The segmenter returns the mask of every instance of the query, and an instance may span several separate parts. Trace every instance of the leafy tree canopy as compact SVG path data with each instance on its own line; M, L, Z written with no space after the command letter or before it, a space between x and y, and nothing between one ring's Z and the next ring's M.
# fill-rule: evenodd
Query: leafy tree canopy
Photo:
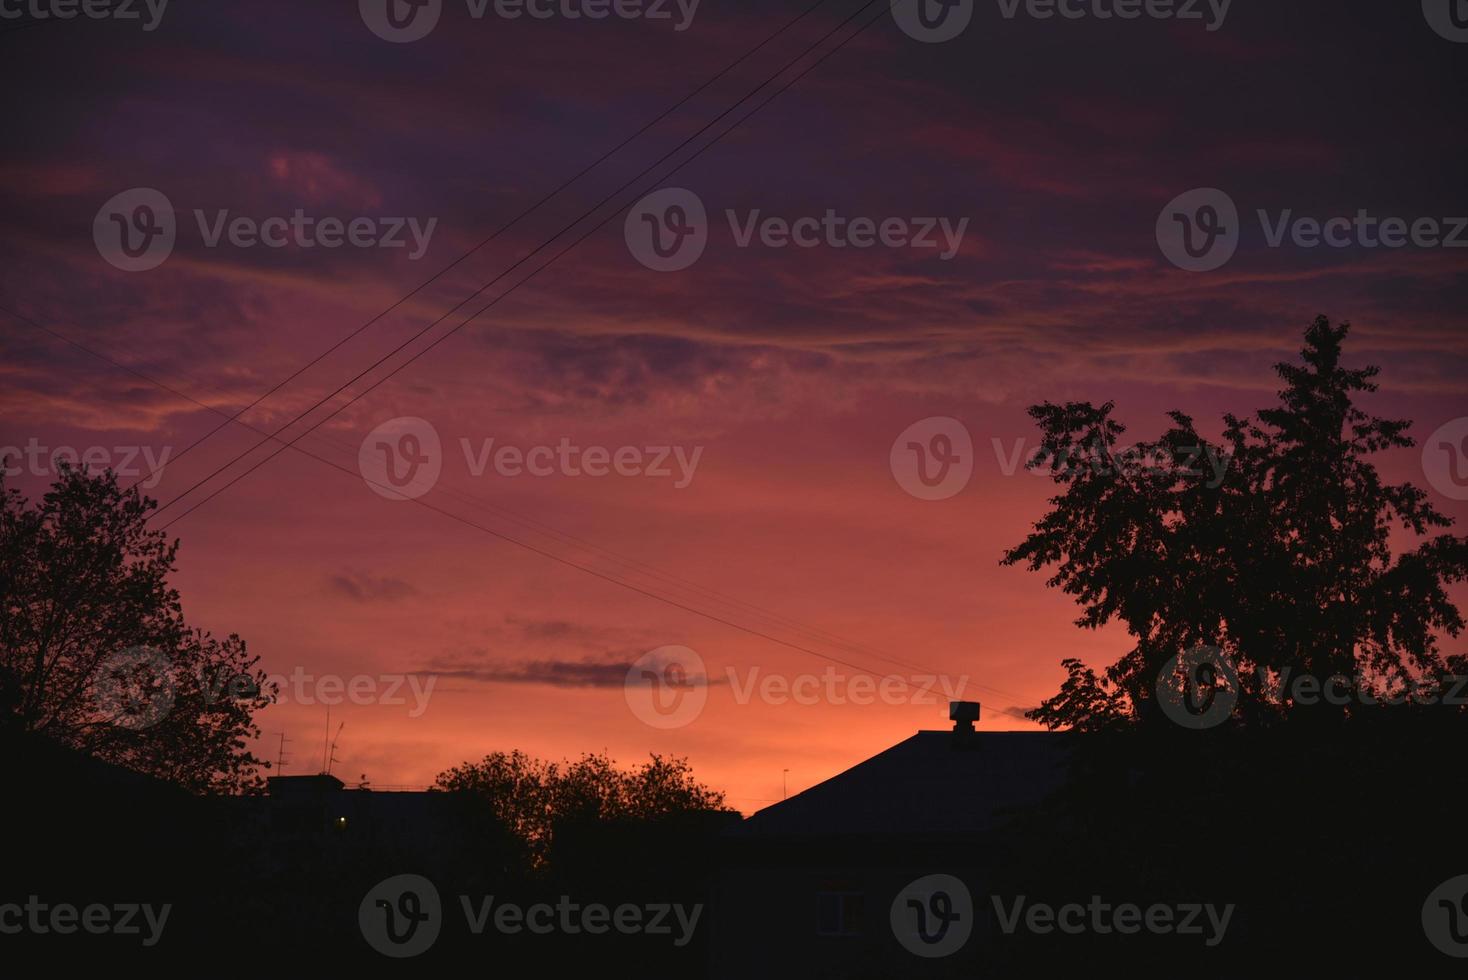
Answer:
M642 765L624 770L605 754L587 753L577 761L546 762L517 750L511 753L497 752L440 773L435 784L443 790L472 792L484 798L500 822L528 847L534 865L548 863L556 828L572 822L612 822L630 820L655 820L684 813L726 809L724 794L697 782L686 760L653 754Z
M51 738L103 760L170 781L196 792L239 792L260 789L262 764L246 747L258 733L252 715L274 699L257 664L238 635L219 638L186 624L177 593L167 582L174 569L178 544L145 524L154 502L120 486L112 471L96 475L64 466L51 489L34 505L0 479L0 714L11 727Z
M1075 658L1064 661L1069 676L1061 690L1029 715L1048 726L1093 730L1123 727L1156 718L1159 675L1179 654L1199 646L1217 647L1236 668L1237 678L1218 680L1236 699L1235 716L1243 723L1266 723L1304 714L1280 679L1346 677L1381 696L1393 696L1407 685L1444 686L1449 673L1468 673L1468 657L1443 655L1439 639L1458 635L1465 623L1446 589L1468 576L1468 540L1445 532L1452 524L1415 485L1385 483L1369 458L1379 451L1411 447L1410 422L1372 416L1355 404L1358 396L1376 391L1377 367L1351 369L1342 364L1342 345L1350 327L1319 317L1307 331L1300 362L1275 365L1283 385L1277 404L1248 418L1225 415L1221 442L1211 442L1180 410L1169 413L1172 425L1158 440L1121 447L1125 427L1112 417L1113 403L1043 403L1028 410L1041 429L1043 447L1029 465L1048 470L1060 491L1030 534L1004 556L1003 563L1051 572L1048 584L1074 596L1082 611L1076 624L1089 629L1120 620L1134 639L1134 647L1100 676ZM1332 716L1350 716L1352 707L1322 705ZM1182 679L1164 676L1163 688Z

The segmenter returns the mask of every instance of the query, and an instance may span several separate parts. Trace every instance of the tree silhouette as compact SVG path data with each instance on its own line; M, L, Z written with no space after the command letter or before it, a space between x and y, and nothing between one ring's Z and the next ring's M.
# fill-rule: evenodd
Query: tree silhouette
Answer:
M524 845L529 864L538 868L551 862L556 829L571 824L653 821L682 814L725 809L724 795L697 782L686 760L653 754L642 765L625 771L604 754L588 753L575 762L547 762L518 751L490 753L477 763L466 763L439 774L435 785L442 790L468 792L483 798L499 821Z
M272 701L263 676L238 635L220 639L185 624L177 593L166 581L174 569L177 545L144 523L155 502L120 487L111 471L96 475L64 466L51 489L34 506L0 479L0 641L0 708L9 726L51 738L109 762L172 781L194 792L236 792L259 788L262 763L246 750L247 741L258 734L252 713Z
M1111 417L1114 403L1043 403L1028 410L1042 431L1042 448L1030 466L1048 469L1062 492L1051 499L1052 509L1001 562L1053 570L1048 583L1074 596L1083 611L1076 624L1091 629L1119 619L1135 639L1134 647L1100 676L1074 658L1063 661L1069 675L1060 692L1029 715L1048 726L1098 731L1156 718L1159 675L1171 659L1197 646L1217 647L1237 669L1237 678L1218 678L1237 698L1236 716L1251 724L1303 716L1349 717L1354 708L1321 699L1316 711L1290 697L1299 679L1345 677L1377 698L1397 698L1406 687L1441 695L1448 673L1468 670L1468 658L1441 654L1439 636L1457 636L1465 623L1445 589L1468 576L1468 540L1440 531L1452 525L1412 484L1386 485L1368 457L1379 451L1413 446L1408 421L1373 417L1354 404L1357 395L1376 391L1377 368L1348 369L1340 361L1348 324L1333 326L1323 315L1307 330L1300 363L1275 365L1283 384L1278 404L1247 419L1225 414L1221 443L1208 442L1180 410L1169 413L1173 426L1155 441L1120 448L1125 427ZM1410 539L1411 549L1393 554L1393 533Z

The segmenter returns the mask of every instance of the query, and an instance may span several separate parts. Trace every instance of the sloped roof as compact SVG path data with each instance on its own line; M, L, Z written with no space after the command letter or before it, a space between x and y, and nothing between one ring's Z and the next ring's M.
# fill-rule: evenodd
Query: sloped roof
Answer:
M909 738L838 775L780 803L758 811L732 832L737 836L759 837L970 833L1000 824L1008 811L1037 803L1063 782L1068 752L1064 735L1047 732L975 732L962 741L952 731L920 731Z

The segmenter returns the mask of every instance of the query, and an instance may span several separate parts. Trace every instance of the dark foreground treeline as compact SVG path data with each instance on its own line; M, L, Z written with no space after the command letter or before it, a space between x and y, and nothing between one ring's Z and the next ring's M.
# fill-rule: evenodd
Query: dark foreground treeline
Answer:
M402 820L377 818L362 840L358 811L347 806L352 833L302 833L297 820L285 820L269 797L201 798L86 757L31 735L0 735L0 777L6 785L4 871L0 878L0 906L37 896L48 905L172 905L158 942L147 946L148 924L140 912L131 920L138 934L0 932L0 951L38 955L41 962L232 964L251 969L334 962L377 967L395 964L366 944L358 909L368 891L386 878L406 873L424 875L437 887L443 912L441 933L429 950L398 965L420 968L462 961L500 970L594 968L617 962L637 962L639 976L699 976L709 958L706 908L687 943L676 945L677 919L666 915L673 935L617 934L503 934L490 921L478 935L470 931L461 895L479 915L487 898L525 908L568 898L579 905L706 905L717 835L738 815L717 812L684 814L656 820L559 825L553 867L534 867L522 840L495 821L481 801L466 793L435 793Z
M975 895L975 935L960 954L941 960L912 959L902 977L1107 977L1461 976L1468 962L1438 953L1423 937L1422 903L1440 882L1468 871L1463 721L1455 712L1379 713L1350 723L1249 734L1229 730L1073 737L1071 781L1042 808L1012 815L1003 833L932 856L936 870L971 868L984 893ZM260 800L196 798L29 737L11 735L3 746L6 844L0 903L93 904L168 903L173 907L159 943L145 948L142 936L3 934L0 948L41 962L158 963L267 969L326 962L418 970L462 965L497 973L534 969L538 974L696 978L712 972L720 863L745 852L724 847L727 819L684 817L669 821L560 828L554 867L530 868L516 839L469 797L439 793L426 843L410 831L343 848L285 842L259 818ZM459 895L530 905L569 896L578 903L704 905L693 940L679 948L665 936L470 933ZM1059 906L1092 901L1234 906L1226 936L1211 948L1197 936L1006 933L997 920L991 896ZM422 956L395 962L369 948L358 924L358 906L369 889L386 877L407 872L432 876L445 906L441 936ZM783 977L781 950L770 948L768 977ZM760 948L762 935L718 937ZM785 859L801 864L800 847Z

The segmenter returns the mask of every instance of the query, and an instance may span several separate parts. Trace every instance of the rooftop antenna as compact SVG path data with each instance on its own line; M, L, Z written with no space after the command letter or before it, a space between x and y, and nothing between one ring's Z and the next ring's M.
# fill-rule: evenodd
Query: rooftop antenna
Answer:
M284 774L284 768L286 757L285 744L290 741L285 732L283 731L277 733L279 736L279 751L277 765L277 770L279 774Z
M788 776L789 768L782 769L782 800L788 798Z
M337 730L336 735L332 738L328 752L328 759L325 771L327 775L330 775L332 766L335 762L340 761L335 755L335 751L341 731L344 727L345 723L341 722Z
M326 714L326 722L323 737L323 760L321 772L325 773L328 765L330 730L330 707L328 704Z

